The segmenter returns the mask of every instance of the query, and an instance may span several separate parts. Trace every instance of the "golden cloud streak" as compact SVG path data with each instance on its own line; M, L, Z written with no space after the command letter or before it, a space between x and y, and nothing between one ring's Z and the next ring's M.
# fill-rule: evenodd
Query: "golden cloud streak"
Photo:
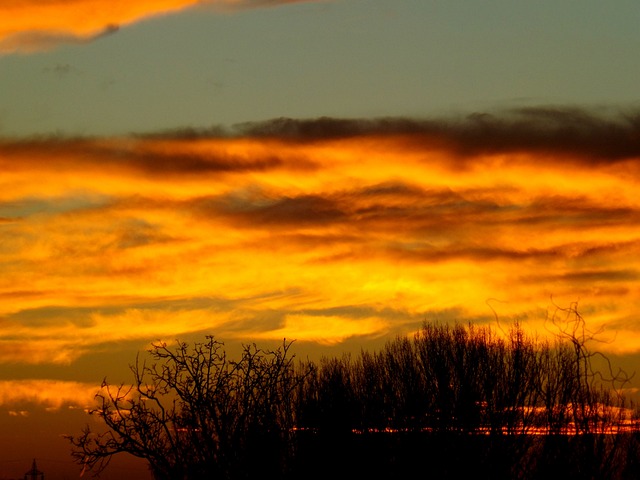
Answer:
M43 379L28 379L26 380L0 380L0 405L9 406L24 402L34 403L50 409L59 409L66 406L82 408L87 408L93 405L94 397L98 390L95 385L78 382Z
M28 0L4 3L0 8L0 53L10 53L18 51L28 52L46 49L61 43L87 40L115 28L119 25L126 24L151 16L178 10L197 4L197 0L115 0L106 2L101 0L62 0L45 2Z
M50 0L46 1L34 0L16 0L2 3L0 7L0 54L15 53L26 53L50 49L64 43L84 43L101 36L115 32L121 26L133 23L155 16L177 12L198 5L211 5L227 9L295 3L295 0L265 0L261 1L241 0Z
M143 342L207 331L228 338L288 338L331 345L356 337L376 337L414 331L424 319L493 321L493 309L505 322L516 317L543 331L546 309L579 301L588 323L627 332L601 348L628 353L640 350L638 327L633 320L640 312L640 251L638 177L639 156L633 131L626 135L630 144L595 145L588 151L570 136L563 144L552 134L545 140L537 129L535 147L508 146L492 137L465 153L454 141L458 131L397 131L361 131L350 124L350 134L294 134L250 132L235 136L173 136L103 140L49 140L0 143L0 212L3 247L0 251L0 361L69 363L100 345L131 340Z

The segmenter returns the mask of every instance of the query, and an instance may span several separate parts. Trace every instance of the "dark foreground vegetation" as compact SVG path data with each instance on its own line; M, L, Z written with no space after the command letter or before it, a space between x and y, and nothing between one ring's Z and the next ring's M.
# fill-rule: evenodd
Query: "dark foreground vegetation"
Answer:
M70 437L73 458L84 468L100 474L114 454L125 452L146 459L157 480L273 478L410 478L418 472L425 478L551 478L614 479L640 478L640 428L633 404L622 395L629 378L619 371L614 374L604 357L600 371L593 367L598 355L589 350L590 335L574 307L559 312L550 320L556 331L555 341L541 341L529 336L516 324L508 332L482 327L427 324L412 338L397 338L379 351L312 362L295 362L287 342L276 350L262 350L253 345L246 346L241 359L228 360L222 344L210 336L203 344L154 345L149 363L138 361L132 367L135 381L131 388L104 383L94 412L107 426L98 433L87 428L78 436Z

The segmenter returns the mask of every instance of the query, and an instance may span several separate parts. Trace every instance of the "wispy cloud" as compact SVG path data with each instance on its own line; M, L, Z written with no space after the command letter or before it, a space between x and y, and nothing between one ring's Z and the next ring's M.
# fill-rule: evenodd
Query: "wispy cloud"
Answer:
M27 402L43 406L49 409L58 409L65 407L87 408L93 405L93 399L98 390L95 385L78 382L43 379L29 379L25 380L0 380L0 405L9 407L16 404L23 404ZM12 410L8 413L13 416L28 416L28 410L22 410L18 411Z
M640 138L635 114L602 116L574 109L542 108L455 120L384 119L380 120L277 120L223 130L179 132L114 139L6 139L0 142L0 210L2 238L0 253L0 362L70 363L98 346L121 341L148 341L206 332L237 339L291 338L330 345L356 337L373 338L412 331L435 312L457 311L461 320L493 318L486 300L498 297L498 314L539 323L552 297L559 303L580 300L594 325L623 325L626 333L606 348L635 352L640 329L627 319L640 314L636 292L640 286L639 182Z
M155 16L168 14L200 5L209 5L224 9L253 8L293 3L297 0L54 0L45 2L37 0L17 0L0 4L0 54L17 53L26 53L51 49L63 44L86 43L115 32L121 27Z
M45 31L33 30L15 33L0 39L0 54L5 53L16 53L14 52L27 53L49 50L64 44L80 44L89 43L105 36L116 33L120 28L116 25L108 25L101 30L95 31L84 34L74 34L63 30L57 31Z

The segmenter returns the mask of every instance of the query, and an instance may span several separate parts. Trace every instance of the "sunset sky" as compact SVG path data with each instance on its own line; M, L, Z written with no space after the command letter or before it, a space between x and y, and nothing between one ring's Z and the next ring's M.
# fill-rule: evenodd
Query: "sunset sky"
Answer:
M636 1L539 2L394 0L278 1L260 0L12 0L0 4L0 478L22 476L35 456L48 478L72 478L79 473L60 434L77 433L90 420L84 413L104 376L116 383L129 380L127 365L154 340L196 340L213 333L233 349L247 340L266 345L294 338L297 356L314 358L379 346L394 336L414 333L424 321L493 324L517 320L540 336L549 330L548 315L576 301L590 329L600 330L598 347L631 372L640 366L640 4ZM124 462L107 471L104 478L139 478L144 466Z

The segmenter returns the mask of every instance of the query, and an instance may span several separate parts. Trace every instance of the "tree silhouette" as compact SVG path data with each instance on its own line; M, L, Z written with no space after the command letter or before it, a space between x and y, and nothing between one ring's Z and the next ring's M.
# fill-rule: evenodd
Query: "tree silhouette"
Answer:
M285 342L276 350L262 350L253 345L245 345L239 361L228 360L221 342L208 335L206 342L193 344L179 343L173 348L164 343L155 343L149 352L152 362L139 360L130 367L134 377L134 384L130 386L112 386L105 380L97 397L98 407L90 412L103 420L108 430L95 433L88 425L80 435L67 437L72 444L72 456L80 465L96 474L102 472L114 455L124 452L147 460L154 477L159 480L175 480L201 478L252 478L257 472L268 475L287 471L291 450L291 438L294 424L291 396L304 375L294 370L293 357L288 354L292 342Z
M551 316L549 328L555 336L548 340L540 340L527 334L517 322L508 330L496 331L486 327L425 323L413 338L399 337L389 342L379 351L321 360L304 383L297 407L297 427L314 433L299 450L305 454L304 463L317 465L314 478L325 478L333 474L338 463L351 465L349 473L380 478L385 475L400 478L428 464L430 476L452 478L557 478L558 472L569 478L628 478L638 473L640 446L637 424L631 417L633 405L621 394L630 379L623 371L614 372L605 361L605 371L597 371L592 361L599 353L591 350L595 334L587 329L573 304L569 309L559 309Z
M428 465L430 477L530 479L552 477L625 479L640 476L640 421L623 393L631 378L619 370L615 372L605 357L591 349L595 334L587 329L575 305L555 311L547 323L556 338L541 340L528 334L517 322L508 330L477 326L426 324L412 337L398 337L377 351L296 363L289 351L292 344L285 341L276 350L263 350L248 344L237 361L227 359L222 343L209 336L205 343L168 345L154 344L148 361L137 360L131 368L135 384L114 386L104 381L97 408L90 412L102 419L107 429L96 433L88 427L72 440L72 455L84 468L100 474L114 455L124 451L147 460L156 480L271 478L315 478L340 477L403 478ZM596 356L604 360L604 372L594 367Z

